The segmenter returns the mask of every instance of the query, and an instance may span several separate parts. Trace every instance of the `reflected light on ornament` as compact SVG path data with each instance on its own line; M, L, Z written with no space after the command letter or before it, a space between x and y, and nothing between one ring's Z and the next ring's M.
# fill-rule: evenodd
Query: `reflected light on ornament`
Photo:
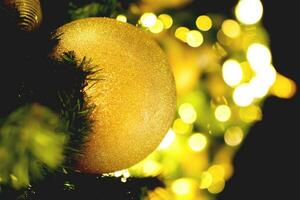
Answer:
M166 149L172 144L175 139L175 134L172 129L169 129L169 130L164 138L160 144L158 148L160 150Z
M226 61L225 61L222 68L222 73L224 81L230 86L235 86L239 84L242 81L243 77L243 72L241 66L236 60L231 59Z
M238 20L242 23L247 25L251 25L256 23L259 22L262 17L263 13L263 6L260 0L240 0L235 9L235 14Z
M207 31L211 29L212 27L212 21L210 17L205 15L203 15L199 16L196 20L196 25L199 30L203 31Z

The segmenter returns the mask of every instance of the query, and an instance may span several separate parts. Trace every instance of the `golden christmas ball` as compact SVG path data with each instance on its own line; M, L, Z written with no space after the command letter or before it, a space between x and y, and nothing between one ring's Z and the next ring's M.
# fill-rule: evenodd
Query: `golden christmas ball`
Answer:
M60 36L60 40L53 53L54 57L58 58L65 52L74 51L78 59L89 58L93 66L100 69L96 76L100 79L97 84L89 83L85 90L87 95L86 104L96 106L91 114L92 130L87 139L82 151L83 156L78 159L79 169L84 172L93 173L107 173L130 167L143 159L156 149L168 130L172 122L175 111L176 103L175 85L172 73L168 64L166 56L159 46L143 31L131 25L108 18L87 18L74 21L59 28L56 34Z

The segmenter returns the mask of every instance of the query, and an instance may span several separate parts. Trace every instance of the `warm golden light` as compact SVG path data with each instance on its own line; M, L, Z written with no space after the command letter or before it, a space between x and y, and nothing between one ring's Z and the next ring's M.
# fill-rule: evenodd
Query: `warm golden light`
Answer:
M249 84L242 84L236 88L235 89L233 95L233 99L235 103L239 106L243 107L248 106L253 102L254 98L251 91L252 91L251 86L250 88Z
M190 124L194 123L195 122L197 118L197 114L194 108L191 104L187 103L185 103L181 105L178 110L179 115L184 122Z
M197 26L199 30L203 31L207 31L211 29L212 25L212 21L210 17L205 15L202 15L198 17L196 21L196 26Z
M143 166L143 173L148 176L155 176L159 174L161 170L161 166L160 163L157 162L152 160L149 160L145 161L145 162Z
M163 24L165 29L167 29L171 28L171 27L173 24L173 20L171 16L167 14L160 14L162 15L158 15L160 16L157 18L161 20Z
M211 174L208 172L203 172L201 175L199 188L201 189L205 189L211 186L212 182L213 182L213 178Z
M185 27L180 27L176 29L175 33L175 37L185 42L187 41L187 35L189 31L189 29Z
M273 85L276 79L277 74L276 70L273 65L267 65L267 66L260 68L260 70L256 72L256 77L261 83L262 84L266 85L270 87Z
M175 139L175 134L172 129L168 129L170 130L168 132L159 146L158 149L163 150L161 149L166 149L172 144Z
M218 182L214 183L210 186L208 187L208 191L213 194L216 194L222 192L225 186L225 181L223 180L219 180Z
M163 22L159 19L157 19L155 25L154 25L150 27L149 26L149 30L153 33L159 33L163 31L164 27L164 26Z
M190 193L192 189L192 185L189 179L183 178L179 179L178 179L173 182L171 187L173 192L178 195L186 195Z
M271 53L268 47L262 44L257 43L253 43L255 44L250 45L247 50L247 57L248 61L250 64L252 69L256 72L262 70L260 69L266 66L269 66L271 63L272 58Z
M191 124L189 124L185 123L182 119L176 119L173 124L173 127L172 127L175 133L178 134L185 134L191 131L192 127Z
M116 20L126 23L127 21L127 17L124 15L118 15L116 18Z
M243 72L241 66L236 60L231 59L226 61L225 61L222 68L222 73L224 81L230 86L235 86L239 84L242 81L243 77Z
M232 127L228 129L227 129L224 135L224 140L227 145L231 146L235 146L239 145L242 141L244 135L243 130L239 127Z
M251 89L250 91L253 97L258 98L262 98L267 95L270 88L274 83L276 79L276 72L275 68L271 65L267 66L265 66L260 68L255 77L252 78L249 84L249 85Z
M123 171L121 170L119 171L117 171L113 173L115 177L121 177L123 175Z
M211 166L208 170L208 174L209 173L212 175L213 179L213 183L218 182L220 180L224 180L225 176L225 168L224 170L223 166L219 165L215 165Z
M155 14L151 13L145 13L141 16L140 20L141 24L145 27L149 27L147 28L154 26L156 24L157 18Z
M189 139L188 143L190 148L194 151L199 152L201 151L206 147L207 143L207 139L204 134L198 133L196 133L192 135Z
M225 35L231 38L235 38L239 36L241 32L241 28L239 24L234 20L228 19L229 20L225 20L222 25L222 30Z
M296 88L296 83L292 80L285 77L279 74L277 74L276 80L274 84L271 89L272 94L280 98L289 98L293 97L296 92L297 86Z
M229 106L225 105L219 105L215 110L215 116L218 121L223 122L228 121L230 119L231 115L231 110Z
M239 112L239 116L241 119L243 121L247 123L251 123L262 119L262 113L261 108L255 105L251 105L247 107L244 107L240 108Z
M203 42L203 38L202 34L199 31L195 30L191 30L193 31L189 31L187 34L187 39L186 39L188 44L192 47L199 47Z
M251 25L256 23L259 22L262 17L263 13L263 6L260 0L240 0L238 4L235 9L235 14L238 20L242 23L247 25Z

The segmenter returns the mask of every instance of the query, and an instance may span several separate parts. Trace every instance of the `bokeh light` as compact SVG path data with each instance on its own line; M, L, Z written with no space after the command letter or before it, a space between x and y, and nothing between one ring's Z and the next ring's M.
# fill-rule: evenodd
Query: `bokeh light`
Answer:
M241 107L239 110L239 116L241 120L247 123L252 123L254 122L262 119L262 113L261 108L255 105L251 105L246 107Z
M257 43L253 43L255 44L250 45L248 49L247 50L247 57L249 64L250 62L251 67L255 72L259 72L261 69L262 68L266 66L269 66L271 63L272 58L270 50L265 45Z
M233 95L233 99L235 103L239 106L243 107L248 106L253 102L254 98L252 92L251 93L252 89L249 85L250 84L242 84L236 88L235 89Z
M187 34L187 38L186 40L189 46L190 45L192 47L199 47L203 42L203 37L201 33L199 32L201 31L193 30L191 32L190 30Z
M186 42L187 40L187 34L189 33L189 29L185 27L180 27L176 29L175 33L175 37L181 40L182 41Z
M118 15L116 18L117 20L125 23L127 22L127 17L124 15Z
M239 36L241 32L241 28L239 24L235 20L227 19L229 20L225 20L222 25L222 30L225 35L231 38L235 38Z
M236 146L240 144L241 143L244 136L243 130L239 127L232 127L228 129L227 129L224 135L224 140L227 145L232 146Z
M191 124L196 121L197 117L197 114L194 107L192 107L194 106L188 103L184 103L186 104L183 104L179 107L178 112L182 120L186 123Z
M163 22L159 19L157 19L155 24L153 26L149 27L149 30L153 33L159 33L163 31L164 27L164 26Z
M229 106L225 105L219 105L215 110L215 116L218 121L223 122L228 121L230 119L231 115L231 110Z
M256 23L259 22L262 17L263 13L263 6L260 0L240 0L235 9L235 14L238 20L242 23L247 25L251 25Z
M212 184L212 185L208 187L208 191L213 194L217 194L223 191L223 190L225 186L225 182L224 180L221 180L217 181L218 182Z
M147 28L154 26L156 24L157 18L155 14L151 13L145 13L141 16L140 20L141 24L145 27L149 27Z
M293 97L296 92L297 88L296 83L290 79L287 78L279 74L277 74L275 82L272 87L271 90L272 94L280 98L288 98L286 99Z
M189 179L186 178L176 179L172 184L172 188L171 186L173 192L178 195L186 195L190 193L192 189L192 185Z
M182 119L178 118L180 119L176 119L173 124L173 129L175 133L180 134L186 134L190 132L192 128L191 124L185 123Z
M210 17L206 15L203 15L199 16L196 20L196 25L199 30L203 31L207 31L211 29L212 27L212 21Z
M241 66L236 60L231 59L226 61L225 61L222 68L222 73L224 81L230 86L235 86L239 84L242 81L243 77L243 72Z
M167 14L162 14L158 16L158 20L159 19L161 20L163 24L165 29L167 29L171 28L171 27L173 24L173 20L171 16Z
M143 170L144 174L150 176L154 176L159 175L159 174L161 171L161 164L155 161L151 160L147 160L147 162L146 160L143 166Z
M190 147L193 151L199 152L203 150L206 146L207 144L207 140L204 134L198 133L196 133L192 135L189 139L188 143Z
M199 188L201 189L205 189L211 186L211 185L213 181L213 176L208 172L203 172L201 175Z

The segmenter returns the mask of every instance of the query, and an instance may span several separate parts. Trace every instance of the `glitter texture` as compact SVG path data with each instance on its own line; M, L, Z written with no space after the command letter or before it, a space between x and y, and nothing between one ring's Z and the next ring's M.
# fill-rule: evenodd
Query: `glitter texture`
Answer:
M132 166L143 159L156 149L166 133L172 122L175 111L176 103L175 85L171 71L164 53L156 43L143 31L131 25L108 18L86 18L69 23L58 29L57 33L61 39L54 51L54 56L58 58L63 52L74 51L78 59L86 58L91 59L92 64L101 69L97 75L101 80L95 85L89 84L86 88L87 97L86 102L96 106L90 118L94 121L92 130L84 146L83 155L79 160L79 169L85 172L94 173L101 173L112 172Z

